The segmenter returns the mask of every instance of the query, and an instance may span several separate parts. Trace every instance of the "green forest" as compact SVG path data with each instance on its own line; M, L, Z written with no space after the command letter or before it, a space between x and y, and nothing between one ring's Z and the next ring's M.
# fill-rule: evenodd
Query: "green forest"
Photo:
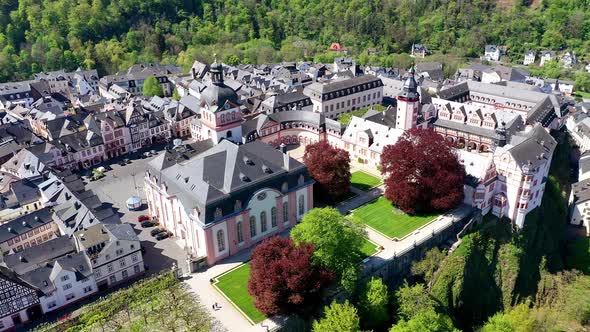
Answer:
M587 54L590 48L590 2L583 0L435 0L199 0L0 0L0 81L27 79L35 72L59 69L96 68L101 75L117 71L139 62L159 62L179 65L186 70L194 60L211 61L213 52L228 64L304 60L328 60L335 55L324 52L332 42L339 42L362 62L392 66L400 61L399 53L408 52L413 43L423 43L436 53L464 57L476 57L481 53L485 44L490 43L508 46L510 60L518 61L525 49L573 49L579 56ZM375 48L380 55L367 56L367 48Z

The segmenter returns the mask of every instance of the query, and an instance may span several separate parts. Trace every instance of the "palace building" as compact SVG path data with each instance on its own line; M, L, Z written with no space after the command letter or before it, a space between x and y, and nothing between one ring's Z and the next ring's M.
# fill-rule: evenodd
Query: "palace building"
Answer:
M190 256L192 262L198 266L212 264L252 246L270 236L292 227L313 207L313 181L304 165L288 156L285 151L278 150L264 143L258 141L245 144L237 144L225 139L216 144L209 140L179 147L163 153L150 162L144 179L150 215L158 217L160 226L173 233Z

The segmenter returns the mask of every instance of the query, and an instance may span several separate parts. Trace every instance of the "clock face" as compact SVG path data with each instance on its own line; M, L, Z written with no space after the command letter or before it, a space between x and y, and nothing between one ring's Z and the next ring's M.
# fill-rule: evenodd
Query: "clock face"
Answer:
M264 200L266 197L267 196L265 192L263 192L259 194L258 193L257 198L259 200Z

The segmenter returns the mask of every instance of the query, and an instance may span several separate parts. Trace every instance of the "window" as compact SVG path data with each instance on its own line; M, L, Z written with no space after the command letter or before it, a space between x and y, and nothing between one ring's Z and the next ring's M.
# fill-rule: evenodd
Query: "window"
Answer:
M251 216L249 221L250 225L250 235L251 237L255 237L256 235L256 220L255 216Z
M63 287L62 287L64 291L72 288L72 286L69 282L68 284L63 285Z
M243 241L243 237L242 224L243 223L239 222L237 224L237 237L238 243L242 243Z
M137 262L138 260L138 254L136 253L131 256L132 262Z
M221 252L225 250L225 246L224 235L223 230L218 230L217 232L217 236L218 252Z
M75 298L75 295L72 293L68 294L65 297L66 301L67 301L71 300Z
M68 280L69 280L69 275L65 275L61 277L61 281L64 282Z
M83 289L84 293L88 293L92 291L92 287L90 286L88 286Z
M304 201L304 197L305 196L301 195L298 200L299 200L298 205L299 215L303 215L304 213L305 206Z
M98 268L99 269L95 269L94 272L95 277L97 278L101 277L100 269Z
M136 274L140 272L140 268L139 265L135 265L134 268L134 273Z
M120 260L119 259L120 267L125 267L126 265L125 259L124 258Z
M225 116L223 113L220 118L221 118L221 121L222 123L225 122Z
M113 266L112 264L108 264L107 267L108 272L113 272L114 268L113 270Z
M116 255L119 256L122 254L123 254L123 249L119 249L117 250L116 251Z
M47 305L48 308L52 308L56 307L56 302L54 301L50 302ZM0 328L2 328L5 326L0 326Z
M116 282L116 278L113 274L109 279L111 284Z
M283 205L283 222L286 223L289 221L288 210L288 202L284 202Z
M260 232L262 233L266 232L266 213L267 212L263 211L261 212L260 213Z
M277 220L276 211L276 207L272 207L271 210L271 227L273 228L277 226Z
M105 257L106 260L110 260L110 256L108 253Z
M122 277L124 278L128 278L128 272L125 270L123 270L122 273Z

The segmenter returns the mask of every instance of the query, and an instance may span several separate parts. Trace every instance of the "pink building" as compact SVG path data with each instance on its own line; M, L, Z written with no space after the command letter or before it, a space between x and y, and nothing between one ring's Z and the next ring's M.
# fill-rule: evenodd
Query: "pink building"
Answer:
M266 238L294 226L313 205L313 182L305 166L281 151L261 142L238 145L228 140L223 140L215 145L210 139L194 144L177 147L160 155L149 164L144 180L150 214L158 218L161 226L173 233L185 248L191 259L197 265L212 264L252 246Z

